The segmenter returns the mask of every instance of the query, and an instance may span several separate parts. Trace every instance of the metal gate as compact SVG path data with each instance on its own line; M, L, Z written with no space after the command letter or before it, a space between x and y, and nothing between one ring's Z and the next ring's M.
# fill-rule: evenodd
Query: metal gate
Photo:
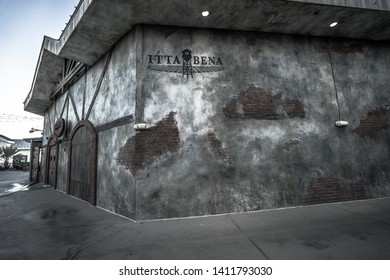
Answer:
M70 141L69 158L69 179L68 194L89 202L94 206L96 203L96 171L97 149L97 142L96 131L92 124L88 120L83 120L78 123L72 132Z

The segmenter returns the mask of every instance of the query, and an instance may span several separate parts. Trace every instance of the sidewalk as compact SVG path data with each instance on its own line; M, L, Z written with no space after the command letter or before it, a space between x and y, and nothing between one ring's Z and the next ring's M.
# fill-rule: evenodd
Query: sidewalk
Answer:
M250 213L155 221L135 222L107 212L54 190L43 188L41 184L36 184L28 191L19 192L0 198L0 259L229 259L390 259L390 198L321 205Z

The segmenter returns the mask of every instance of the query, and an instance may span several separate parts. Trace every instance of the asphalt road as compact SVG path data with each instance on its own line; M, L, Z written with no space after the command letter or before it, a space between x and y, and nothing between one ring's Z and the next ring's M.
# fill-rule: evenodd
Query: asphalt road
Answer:
M29 174L28 172L18 171L0 171L0 196L6 195L11 193L25 189L28 186L29 182Z

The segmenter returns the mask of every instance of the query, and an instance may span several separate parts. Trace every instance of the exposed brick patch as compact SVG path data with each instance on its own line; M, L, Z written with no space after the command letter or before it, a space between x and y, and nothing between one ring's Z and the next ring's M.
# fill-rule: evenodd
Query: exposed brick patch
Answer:
M226 148L223 147L222 143L217 137L215 133L211 131L209 131L207 135L207 137L208 145L210 150L213 154L216 159L220 160L225 164L231 164L231 160L227 152Z
M375 136L376 132L390 127L390 105L386 105L377 108L373 110L368 111L367 115L360 120L360 124L353 132L357 134L357 135L361 137L368 136Z
M303 118L305 117L305 113L303 105L298 99L287 98L283 100L282 105L289 118L293 118L297 117L299 118Z
M303 204L307 205L314 204L343 201L347 200L347 196L344 190L334 179L328 178L316 178L312 179L307 189L307 192L304 199Z
M356 184L358 185L353 185L350 187L351 195L350 199L353 200L359 200L373 198L373 195L367 193L363 185L361 184Z
M226 105L222 110L226 117L231 118L240 118L244 119L247 118L267 120L272 120L297 117L302 118L306 117L303 105L297 98L287 98L283 99L280 94L275 96L268 92L255 86L251 86L245 91L240 93L239 96L233 99L229 102Z
M283 142L282 149L283 149L287 151L291 151L289 150L293 149L299 145L301 141L299 140L301 139L295 138L290 140L289 140L284 143Z
M136 175L138 171L143 169L154 161L159 156L169 153L177 152L180 148L180 134L175 119L175 112L171 112L167 117L158 122L154 126L149 129L144 131L140 131L134 136L128 139L125 145L120 150L117 157L117 162L130 170L132 174Z
M317 178L312 178L309 183L306 189L303 200L303 204L306 205L335 202L351 200L366 199L374 197L366 191L363 184L358 183L356 184L346 183L342 183L332 178L322 177Z

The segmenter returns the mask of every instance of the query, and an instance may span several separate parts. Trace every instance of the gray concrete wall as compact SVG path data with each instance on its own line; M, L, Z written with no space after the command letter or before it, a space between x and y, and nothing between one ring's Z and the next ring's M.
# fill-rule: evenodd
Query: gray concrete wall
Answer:
M119 41L113 50L103 81L94 103L92 99L109 53L87 71L67 93L75 98L77 115L84 117L91 106L89 119L98 131L97 206L134 219L150 219L236 212L386 196L390 195L389 161L390 119L389 81L387 77L390 70L390 44L386 42L357 41L314 37L155 26L145 26L136 28ZM113 125L119 119L133 114L137 122L145 121L152 126L149 130L135 132L132 123ZM68 136L78 121L72 105L69 101L65 106L63 117L67 119ZM182 53L186 48L192 52L193 76L183 76ZM61 155L59 184L65 184L67 150L63 144L60 151ZM349 122L349 127L337 128L334 123L340 117ZM52 108L48 111L53 124L60 113L57 105L56 114ZM46 119L44 135L48 135L48 123Z
M96 128L98 135L97 202L97 206L107 209L125 216L135 218L135 203L134 199L135 189L134 179L126 172L124 167L118 165L116 161L118 150L125 144L128 137L134 133L131 122L124 124L117 121L135 114L136 67L134 30L119 41L113 48L111 57L107 52L95 65L88 68L86 73L81 77L61 96L55 101L48 111L45 118L44 145L47 145L48 138L52 135L55 121L59 118L64 118L66 123L66 130L60 139L58 161L57 189L66 192L68 176L68 154L71 132L80 120L88 119ZM43 162L46 162L46 149L44 149ZM100 87L98 88L99 80L104 74ZM107 63L107 70L103 73L106 63ZM44 177L46 171L44 166Z
M96 126L98 126L128 115L134 114L135 108L136 72L135 41L135 32L133 30L114 46L112 55L110 61L95 102L92 106L91 112L89 120ZM107 53L101 60L88 70L87 75L87 87L86 106L85 111L87 111L91 103L96 89L97 83L107 58Z
M246 211L389 195L389 106L389 81L387 77L390 69L389 44L363 41L329 40L322 38L178 28L160 27L146 27L144 35L144 68L143 72L144 120L154 125L151 131L138 133L138 138L130 137L128 143L143 144L143 158L128 162L129 171L137 177L137 207L139 219L146 219ZM148 69L148 55L180 55L185 48L191 49L193 56L220 57L224 68L221 72L198 73L188 79L180 74ZM334 123L338 118L338 104L342 118L350 122L348 128L337 128ZM337 102L332 73L332 65L338 92ZM168 148L154 149L154 145ZM175 147L178 136L179 148Z
M135 109L136 73L135 40L134 30L127 35L115 46L104 78L98 95L91 111L90 121L97 127L129 115L134 115ZM127 138L134 133L132 128L133 124L127 124L125 125L99 132L98 137L98 157L97 180L97 205L108 210L131 218L135 218L135 181L133 177L125 171L125 168L117 164L116 160L118 151L125 143ZM106 54L88 73L87 79L88 83L88 91L87 104L91 103L91 99L96 89L96 81L99 77L107 58Z
M133 134L131 126L126 125L99 133L98 154L97 183L97 206L133 219L136 219L135 198L135 191L136 185L135 178L126 170L124 166L119 165L116 160L119 149L125 144L128 137Z

